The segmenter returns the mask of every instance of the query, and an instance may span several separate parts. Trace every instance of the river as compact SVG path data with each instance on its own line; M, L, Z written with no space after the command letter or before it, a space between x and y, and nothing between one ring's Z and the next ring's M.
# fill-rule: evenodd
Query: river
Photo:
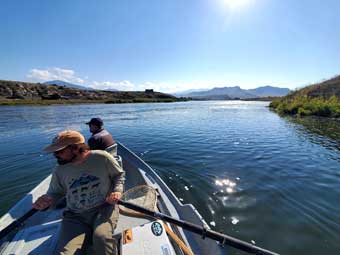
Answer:
M280 116L269 110L267 102L220 101L138 104L105 104L38 106L0 106L0 193L1 215L5 212L49 174L55 164L53 157L42 153L42 148L47 145L58 132L68 128L80 131L88 138L90 134L87 127L84 123L94 117L102 117L106 128L113 134L114 138L127 146L155 169L183 203L192 203L213 229L283 254L340 254L340 122L336 120L309 118L300 119ZM235 250L231 250L231 254L244 254Z

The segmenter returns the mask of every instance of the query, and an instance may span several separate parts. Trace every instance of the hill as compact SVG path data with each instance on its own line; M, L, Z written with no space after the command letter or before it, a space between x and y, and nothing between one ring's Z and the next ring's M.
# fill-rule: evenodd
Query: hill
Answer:
M330 117L340 117L340 76L337 76L328 80L302 88L291 93L285 97L273 101L269 106L274 109L278 112L284 114L289 114L302 116L311 115Z
M310 85L299 90L295 91L289 95L287 96L290 97L303 96L307 96L311 98L321 98L328 99L333 96L340 98L340 75L320 83Z
M253 98L270 97L285 96L291 91L286 88L280 88L276 87L268 86L259 87L255 89L248 89L250 90L243 89L238 86L234 86L232 87L217 87L210 90L200 91L196 91L185 94L180 94L183 96L190 97L194 99L216 100L239 99L248 99Z
M259 87L255 89L251 89L247 90L248 92L257 96L258 97L278 97L285 96L291 91L287 88L282 88L270 86L262 86L264 87Z
M190 93L197 92L204 92L210 90L208 89L192 89L188 90L180 91L172 93L173 95L177 97L186 96L190 94Z
M239 87L237 86L233 86L235 87L230 87L214 88L210 90L201 92L194 92L189 94L188 96L194 98L199 98L212 100L221 99L245 98L247 98L254 97L255 96L249 93L248 93Z
M64 86L54 85L45 85L38 83L32 83L0 80L0 104L6 105L17 104L52 104L59 103L57 104L80 103L123 103L146 102L171 102L183 100L170 95L158 92L154 92L153 90L139 91L113 91L91 90L83 90Z

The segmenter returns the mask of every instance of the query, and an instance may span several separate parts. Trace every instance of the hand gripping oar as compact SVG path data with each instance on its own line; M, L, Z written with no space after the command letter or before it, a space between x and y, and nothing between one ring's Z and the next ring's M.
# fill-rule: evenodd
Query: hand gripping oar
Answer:
M30 210L18 219L14 221L2 230L0 232L0 241L3 238L12 231L17 228L21 226L22 223L38 211L38 210L33 208Z
M204 238L207 237L217 241L224 245L228 245L246 252L261 255L280 255L277 253L275 253L256 246L243 241L237 239L221 233L207 229L201 226L193 224L189 222L177 219L161 213L155 212L125 201L119 200L118 204L130 209L140 212L158 219L174 224L183 228L190 231L200 235Z

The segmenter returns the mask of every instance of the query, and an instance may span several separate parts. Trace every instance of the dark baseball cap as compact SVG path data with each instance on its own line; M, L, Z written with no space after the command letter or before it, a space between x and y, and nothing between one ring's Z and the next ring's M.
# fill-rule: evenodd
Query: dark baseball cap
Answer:
M99 127L103 126L103 121L102 119L97 117L98 118L92 118L89 122L85 123L88 125L93 124Z

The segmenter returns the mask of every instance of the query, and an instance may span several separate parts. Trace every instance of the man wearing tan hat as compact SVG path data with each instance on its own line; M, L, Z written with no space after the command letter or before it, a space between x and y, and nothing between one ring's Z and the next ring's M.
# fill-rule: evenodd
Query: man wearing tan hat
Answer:
M83 254L86 248L87 242L84 241L92 237L93 249L93 254L117 254L116 242L112 236L118 220L118 209L116 203L121 196L125 179L125 175L123 170L114 158L108 152L95 150L90 151L83 136L77 131L68 130L60 133L54 138L51 145L47 146L44 150L49 153L53 153L59 163L52 175L51 182L47 194L42 196L33 204L33 208L42 210L55 205L62 197L66 197L66 209L63 214L63 218L60 237L58 242L56 254Z

